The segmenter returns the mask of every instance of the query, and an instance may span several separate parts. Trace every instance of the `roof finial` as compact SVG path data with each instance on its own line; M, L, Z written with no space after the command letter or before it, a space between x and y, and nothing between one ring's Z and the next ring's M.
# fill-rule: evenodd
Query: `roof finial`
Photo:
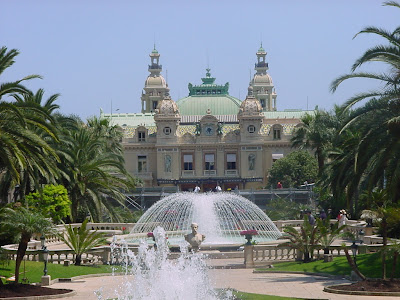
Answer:
M207 73L206 71L206 77L211 77L210 70L211 70L208 66L206 69Z

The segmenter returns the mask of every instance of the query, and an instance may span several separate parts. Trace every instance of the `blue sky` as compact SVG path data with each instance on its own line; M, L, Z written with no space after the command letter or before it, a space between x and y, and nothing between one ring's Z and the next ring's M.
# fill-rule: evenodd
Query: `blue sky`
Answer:
M13 81L29 74L41 74L44 80L33 80L26 85L34 91L43 87L47 97L56 93L61 93L58 103L65 114L77 114L84 119L93 115L99 115L100 107L108 114L111 110L126 113L141 112L140 96L148 71L149 57L154 41L161 56L160 60L174 100L188 95L187 83L200 84L208 63L218 84L230 83L230 94L243 100L247 92L250 73L254 74L255 53L262 42L268 54L269 70L276 88L278 110L313 108L317 105L328 110L358 92L373 89L373 83L367 80L355 80L344 83L335 94L330 93L329 86L334 78L350 71L351 64L369 47L384 42L378 37L366 33L353 39L354 35L364 27L372 25L392 30L399 25L400 9L382 6L382 1L370 0L322 0L207 1L118 1L88 0L32 1L0 0L0 46L18 49L21 53L16 59L16 63L1 76L0 82ZM381 66L370 64L364 70L386 71Z

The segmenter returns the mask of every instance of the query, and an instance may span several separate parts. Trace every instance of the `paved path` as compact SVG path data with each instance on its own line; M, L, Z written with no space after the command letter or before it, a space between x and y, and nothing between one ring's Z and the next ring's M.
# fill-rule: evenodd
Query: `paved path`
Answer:
M357 299L374 300L382 299L387 300L399 300L399 297L381 297L340 295L323 292L323 287L329 285L344 283L349 282L345 280L332 279L324 277L295 274L269 273L253 273L251 269L209 269L209 277L215 288L233 288L244 292L273 295L311 299L322 299L353 300ZM78 280L76 282L64 283L58 283L50 286L54 288L66 288L76 290L78 295L65 299L82 300L98 299L94 291L100 291L102 296L101 299L108 299L117 297L120 290L119 285L125 280L124 276L106 276L102 277L91 277ZM181 299L184 300L193 300L191 299Z

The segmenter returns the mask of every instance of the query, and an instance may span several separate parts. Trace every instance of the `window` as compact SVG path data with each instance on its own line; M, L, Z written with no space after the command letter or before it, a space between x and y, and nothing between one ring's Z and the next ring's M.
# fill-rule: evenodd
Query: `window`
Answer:
M273 129L273 138L276 140L280 140L281 138L281 129L276 127Z
M186 170L193 170L193 155L191 154L184 154L183 157L183 169Z
M144 142L145 140L145 132L143 131L139 131L138 134L138 141L140 142Z
M280 159L284 157L284 155L280 153L273 153L272 156L272 161L273 163Z
M156 109L158 105L158 101L154 101L153 100L152 105L154 111Z
M227 165L227 169L230 170L235 170L237 169L236 164L236 153L228 153L226 157Z
M260 99L260 103L263 108L265 107L265 99Z
M147 156L138 156L138 172L140 173L147 172Z
M204 159L205 157L205 170L214 170L215 168L215 155L213 154L205 154Z
M170 127L164 127L163 131L165 135L169 135L172 131Z
M253 125L249 125L247 129L249 133L254 133L256 130L255 126Z

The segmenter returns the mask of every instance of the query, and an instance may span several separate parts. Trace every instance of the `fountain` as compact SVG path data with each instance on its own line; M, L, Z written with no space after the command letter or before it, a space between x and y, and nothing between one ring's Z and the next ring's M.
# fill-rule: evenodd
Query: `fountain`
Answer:
M233 193L193 193L183 192L170 195L162 199L156 203L141 217L132 230L130 234L131 243L137 243L146 236L148 232L152 232L158 225L164 228L167 234L170 245L178 245L184 240L184 236L191 231L191 223L197 223L206 237L205 241L201 244L203 248L211 248L220 245L242 245L245 239L239 233L244 230L256 230L258 233L256 240L257 243L261 243L275 240L282 235L277 228L265 213L254 204L245 198Z
M223 299L232 299L232 291L226 291L218 292L213 289L207 273L207 268L203 254L191 252L187 252L187 242L181 243L181 255L175 260L168 259L169 249L164 229L160 227L156 227L153 232L157 247L150 247L145 240L141 241L137 254L128 249L127 245L116 243L116 240L111 244L113 263L121 265L125 267L125 276L118 283L113 291L107 291L103 289L96 291L98 300L110 298L119 299L144 300L159 300L192 299L197 300L208 299L212 300Z

